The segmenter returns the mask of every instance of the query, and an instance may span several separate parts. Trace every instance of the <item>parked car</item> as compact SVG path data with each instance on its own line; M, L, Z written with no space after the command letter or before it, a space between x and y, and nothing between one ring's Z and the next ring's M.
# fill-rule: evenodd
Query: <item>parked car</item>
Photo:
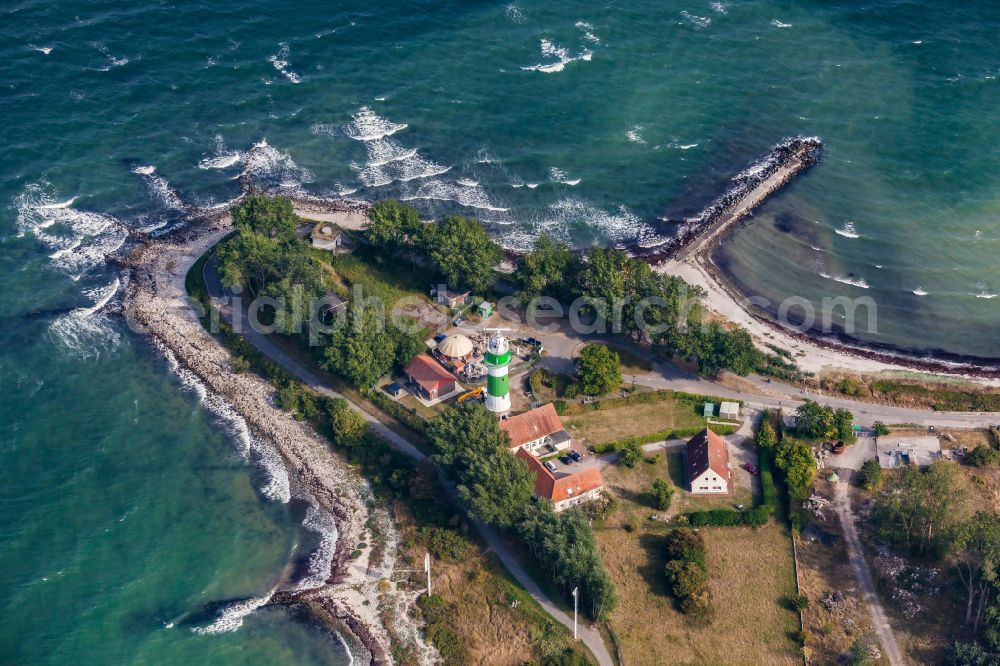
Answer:
M560 457L559 456L559 461L564 465L569 465L573 462L569 455L564 455Z
M554 464L550 461L546 461L545 463L544 461L544 466L551 472L556 473L557 469Z
M757 467L750 463L744 463L741 467L750 473L755 476L759 475L760 471Z
M582 456L576 451L571 451L568 455L568 456L571 460L575 462L579 462L582 460Z

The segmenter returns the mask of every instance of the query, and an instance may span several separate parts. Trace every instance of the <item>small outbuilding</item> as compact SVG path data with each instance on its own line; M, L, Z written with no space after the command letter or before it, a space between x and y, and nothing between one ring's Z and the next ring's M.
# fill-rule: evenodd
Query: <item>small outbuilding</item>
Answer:
M314 227L311 233L311 242L312 246L320 249L332 251L340 248L343 243L343 234L341 230L327 223L321 222Z
M478 313L480 317L484 319L488 318L492 315L494 311L493 304L489 302L484 300L477 307Z
M737 402L724 401L721 403L719 416L723 419L732 420L739 420L740 406Z
M404 390L402 386L398 383L393 382L384 387L385 392L389 395L394 398L398 398L403 394Z
M433 298L434 302L444 304L453 309L457 309L470 303L471 299L471 292L467 291L454 291L442 286L432 287L430 294Z
M705 402L703 408L703 416L707 418L714 416L714 403L710 402Z

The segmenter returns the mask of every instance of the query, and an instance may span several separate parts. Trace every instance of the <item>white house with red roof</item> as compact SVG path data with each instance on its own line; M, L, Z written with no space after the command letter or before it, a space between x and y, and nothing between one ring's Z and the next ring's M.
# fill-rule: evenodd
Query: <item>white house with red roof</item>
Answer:
M687 456L686 467L691 494L711 494L722 495L729 494L732 478L726 441L720 436L706 428L697 434L688 441L686 450Z

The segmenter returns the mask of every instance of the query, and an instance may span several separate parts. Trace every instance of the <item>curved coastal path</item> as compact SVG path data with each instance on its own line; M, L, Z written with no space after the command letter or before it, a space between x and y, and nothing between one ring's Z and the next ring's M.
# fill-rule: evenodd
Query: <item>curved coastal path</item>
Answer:
M418 463L428 457L408 440L390 428L350 399L327 386L319 377L275 344L269 337L246 325L240 333L258 350L290 372L316 392L324 395L343 399L366 419L372 430L393 447ZM530 576L493 528L475 519L473 523L483 539L494 552L511 574L542 608L557 621L572 631L574 619L553 603ZM213 255L205 264L203 276L213 304L231 325L233 320L232 306L216 270L217 258ZM589 649L601 666L615 666L599 632L585 623L579 623L578 636ZM457 492L454 486L442 477L442 482L452 498L457 500ZM245 309L242 320L247 321Z

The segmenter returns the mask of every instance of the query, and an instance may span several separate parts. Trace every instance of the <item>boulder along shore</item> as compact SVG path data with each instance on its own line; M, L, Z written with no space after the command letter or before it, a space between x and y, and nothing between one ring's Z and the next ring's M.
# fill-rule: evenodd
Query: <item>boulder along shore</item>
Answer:
M387 510L377 506L368 483L317 434L275 404L273 387L255 374L233 372L231 354L204 329L186 296L185 276L195 262L234 229L228 211L205 214L192 213L189 223L162 237L137 243L126 258L117 261L130 274L122 311L132 330L147 336L175 362L198 379L206 389L226 401L258 440L270 444L282 459L295 492L332 518L337 530L337 542L328 574L322 584L305 589L294 581L273 593L267 603L305 607L316 621L342 634L356 662L371 664L392 664L392 637L412 648L423 663L433 663L435 651L424 642L411 613L416 594L392 582L399 538ZM326 203L324 210L349 212L352 208ZM378 542L379 548L357 548L364 539Z

